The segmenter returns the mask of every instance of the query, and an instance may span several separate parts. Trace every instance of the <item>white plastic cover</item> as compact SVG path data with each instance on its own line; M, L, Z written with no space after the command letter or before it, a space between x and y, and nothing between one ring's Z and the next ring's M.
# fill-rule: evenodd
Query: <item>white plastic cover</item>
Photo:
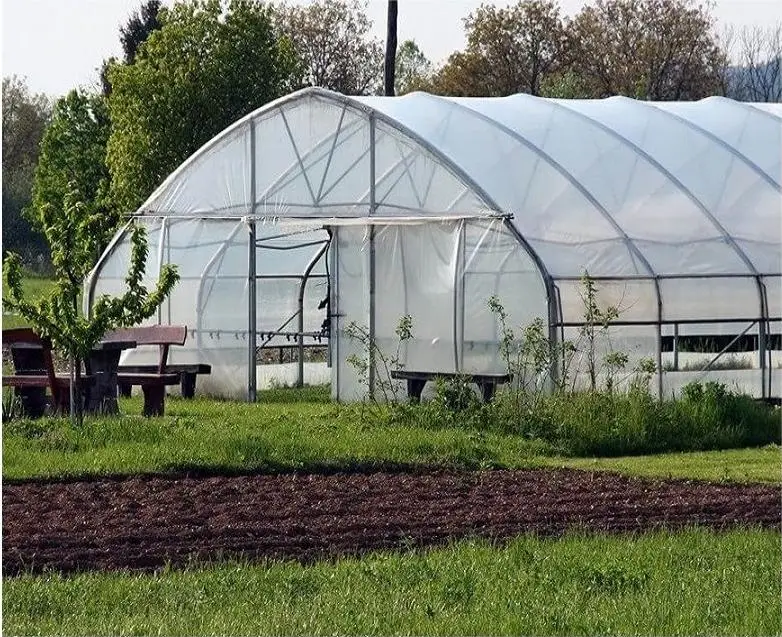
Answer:
M491 291L503 291L502 301L521 317L549 318L545 280L555 293L554 307L565 322L577 322L583 313L578 277L585 271L597 278L602 297L618 302L625 321L725 321L705 328L709 333L731 333L738 319L760 319L766 304L770 318L780 318L782 258L782 106L739 103L719 97L688 103L641 102L621 97L598 100L552 100L523 95L500 98L445 98L418 92L400 98L347 97L319 89L306 89L265 106L221 132L172 173L137 211L150 229L149 281L163 262L178 263L183 279L157 319L185 323L195 329L192 350L232 369L231 393L246 389L247 272L248 244L247 219L258 219L259 236L292 233L277 222L300 220L341 227L330 257L340 303L358 316L367 317L366 226L341 226L344 220L397 219L403 224L377 224L378 338L393 338L394 321L409 307L426 307L427 321L417 320L419 334L409 356L424 356L430 367L490 369L496 362L496 335L483 310ZM279 329L295 310L301 274L321 247L318 243L291 250L273 250L282 238L257 250L259 276L258 287L258 331ZM121 289L129 249L123 238L104 256L95 273L96 293ZM305 327L316 331L325 315L316 305L326 296L325 259L319 262L305 292ZM331 352L343 365L348 345L334 343ZM513 231L495 217L512 216ZM768 304L762 303L760 280L764 280ZM323 229L298 230L324 238ZM782 321L771 321L771 331L779 331Z

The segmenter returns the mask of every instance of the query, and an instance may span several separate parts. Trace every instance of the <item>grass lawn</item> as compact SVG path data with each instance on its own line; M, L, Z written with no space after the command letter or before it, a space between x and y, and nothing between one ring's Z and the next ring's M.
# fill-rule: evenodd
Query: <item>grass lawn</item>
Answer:
M51 279L32 277L27 276L23 280L23 289L26 299L35 300L49 292L53 288L54 283ZM2 327L5 329L25 326L28 323L20 317L12 313L6 314L4 309L2 320ZM7 293L7 288L3 284L3 300L5 300Z
M231 563L150 574L115 573L5 578L3 585L3 630L8 634L57 634L80 635L156 634L177 635L214 634L414 634L557 635L653 634L778 635L781 619L779 570L782 553L778 532L749 530L723 533L695 530L679 533L652 533L631 538L570 536L559 540L543 540L524 536L499 547L480 541L466 541L438 550L376 554L360 559L347 559L304 566L294 563L239 564Z
M65 418L6 422L3 437L3 475L4 479L198 470L212 472L354 470L419 466L466 468L512 468L550 466L619 471L636 475L717 480L781 482L780 448L776 445L747 449L594 459L554 456L542 443L519 436L452 427L428 428L420 426L380 424L369 419L359 406L327 403L327 393L318 387L299 392L281 389L262 393L259 404L232 403L203 399L187 400L168 398L165 418L142 419L140 398L121 399L121 410L128 415L117 418L88 418L81 430L75 430ZM289 402L293 397L304 402Z

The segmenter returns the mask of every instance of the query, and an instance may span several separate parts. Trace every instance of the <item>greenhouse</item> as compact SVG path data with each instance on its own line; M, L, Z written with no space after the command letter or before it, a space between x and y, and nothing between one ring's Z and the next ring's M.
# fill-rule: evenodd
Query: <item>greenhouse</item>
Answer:
M325 347L333 397L342 400L362 399L368 393L354 362L367 348L348 328L360 326L381 351L397 352L404 369L446 373L500 373L507 368L500 352L501 327L488 302L497 297L516 332L540 318L550 343L579 340L585 318L582 277L587 272L602 305L618 309L599 348L625 352L628 359L620 381L644 358L656 363L649 390L667 397L692 380L715 379L761 397L780 396L782 309L782 105L741 103L717 96L696 102L642 102L618 96L602 100L558 100L519 95L503 98L446 98L419 92L400 97L349 97L312 87L270 103L230 126L190 157L160 185L133 216L147 228L150 247L146 280L153 283L162 264L177 263L181 279L153 322L188 325L188 343L170 354L171 362L212 364L212 373L198 384L208 394L255 399L264 351L278 346ZM129 261L129 236L125 228L116 235L86 283L85 309L101 294L121 292ZM401 316L412 317L412 338L400 344L395 332ZM132 350L123 362L144 362L145 352Z

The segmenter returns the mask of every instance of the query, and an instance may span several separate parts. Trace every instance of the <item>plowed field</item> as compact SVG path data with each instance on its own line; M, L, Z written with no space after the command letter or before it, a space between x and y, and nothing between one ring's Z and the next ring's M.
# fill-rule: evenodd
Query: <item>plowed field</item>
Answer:
M470 535L500 539L528 532L554 536L572 528L613 533L642 531L657 528L675 529L692 525L725 528L747 525L780 528L780 490L772 485L717 484L674 480L641 480L613 474L565 470L520 470L512 471L297 475L218 477L145 477L67 482L28 482L3 486L3 574L52 569L63 571L98 569L148 569L231 556L309 560L386 548L433 545Z

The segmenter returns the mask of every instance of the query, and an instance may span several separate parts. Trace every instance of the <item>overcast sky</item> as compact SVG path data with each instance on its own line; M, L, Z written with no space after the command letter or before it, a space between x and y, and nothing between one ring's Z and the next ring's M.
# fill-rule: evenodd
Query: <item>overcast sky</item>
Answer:
M97 86L98 69L104 58L120 55L119 28L126 20L129 14L140 6L142 0L2 0L2 55L3 77L14 74L26 77L31 90L58 96L77 86ZM464 45L462 18L481 4L481 0L400 0L398 21L399 41L413 38L430 58L439 62ZM713 13L721 24L748 25L764 25L782 21L782 0L717 0ZM374 23L374 33L384 40L386 0L369 0L368 12ZM564 14L573 15L587 2L583 0L560 0ZM495 2L506 6L509 2Z

